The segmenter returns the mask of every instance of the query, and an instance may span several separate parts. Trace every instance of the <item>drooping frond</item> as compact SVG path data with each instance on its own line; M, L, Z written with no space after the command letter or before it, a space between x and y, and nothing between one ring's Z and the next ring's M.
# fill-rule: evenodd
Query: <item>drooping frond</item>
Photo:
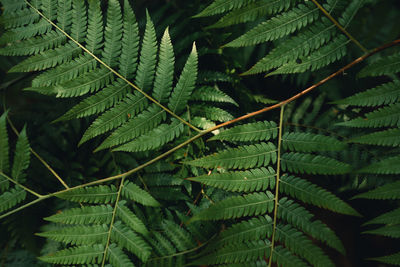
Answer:
M129 182L127 182L123 187L122 191L122 195L129 199L147 206L152 206L156 207L160 205L150 194L142 189L138 186L133 183Z
M20 133L17 142L14 155L13 166L11 171L11 175L13 179L17 181L22 182L24 181L26 175L25 171L28 167L30 162L30 147L26 132L26 127L24 127L22 131Z
M16 186L7 191L3 192L0 196L0 213L5 211L15 206L21 202L26 198L26 191Z
M217 102L226 103L230 103L236 106L238 106L234 99L231 98L231 97L220 90L218 88L209 86L202 86L193 92L192 96L192 100L203 101Z
M4 173L8 173L9 171L10 166L9 159L9 144L8 135L6 125L6 119L8 112L4 112L0 117L0 152L1 150L0 157L0 171ZM6 184L8 184L7 180L1 176L0 181L0 191L2 191L6 189L7 188Z

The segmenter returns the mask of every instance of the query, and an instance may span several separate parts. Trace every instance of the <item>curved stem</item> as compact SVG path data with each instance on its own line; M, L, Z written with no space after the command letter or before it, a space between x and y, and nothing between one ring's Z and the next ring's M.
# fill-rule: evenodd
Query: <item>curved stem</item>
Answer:
M282 106L281 109L280 113L279 130L278 141L277 162L277 169L276 180L274 202L275 200L274 212L273 223L273 227L271 243L271 251L269 259L269 263L268 266L271 267L272 263L272 258L274 249L276 232L277 214L279 198L280 173L281 153L282 136L283 128L284 106Z
M80 43L73 38L67 33L63 30L31 4L26 0L24 1L37 13L45 20L54 27L65 35L69 39L77 45L102 65L119 78L141 93L148 99L157 105L165 111L180 121L196 131L201 133L201 130L191 124L170 110L155 99L150 96L137 86L131 82L115 70L109 66Z

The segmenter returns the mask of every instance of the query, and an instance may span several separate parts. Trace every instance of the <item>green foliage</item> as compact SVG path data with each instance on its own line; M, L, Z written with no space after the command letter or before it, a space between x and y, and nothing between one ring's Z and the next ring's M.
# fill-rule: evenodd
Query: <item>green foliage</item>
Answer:
M100 0L1 0L0 56L3 63L0 74L0 94L3 112L0 118L0 231L1 263L6 266L17 266L19 256L23 265L183 267L188 266L315 266L320 267L340 265L340 258L326 251L326 245L344 255L352 242L342 243L338 237L345 226L358 239L358 234L377 235L399 241L400 156L399 53L394 43L381 45L399 35L397 22L400 12L396 1L354 0L349 1L245 0L182 1ZM383 263L400 265L399 253L394 250L392 255L369 258ZM365 219L349 224L343 215L360 216L365 213ZM374 244L364 243L357 251L375 250ZM343 199L352 195L360 213ZM361 64L357 82L351 68L357 63ZM347 260L361 262L360 255L350 254ZM361 221L366 229L359 232L356 223ZM281 114L264 111L281 108ZM245 77L265 72L265 77ZM329 212L342 216L331 220ZM301 101L296 100L305 94L310 94ZM370 87L361 93L359 87Z

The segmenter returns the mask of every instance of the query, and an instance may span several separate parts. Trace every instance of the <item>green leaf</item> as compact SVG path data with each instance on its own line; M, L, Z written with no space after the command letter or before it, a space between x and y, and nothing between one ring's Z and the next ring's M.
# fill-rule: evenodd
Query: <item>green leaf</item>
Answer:
M145 191L135 184L134 184L130 182L126 182L122 189L122 195L129 199L130 199L141 204L145 206L150 206L157 207L161 205L146 191Z
M146 27L141 47L141 51L140 58L135 80L135 84L141 89L147 92L149 92L153 82L155 71L156 63L157 47L157 43L155 29L150 16L146 10Z
M387 158L375 163L373 163L365 167L358 171L359 173L363 173L384 174L400 174L400 156L395 156L393 157Z
M135 234L135 233L125 226L118 222L116 222L112 227L111 234L111 238L120 246L126 249L136 255L140 259L144 262L148 259L151 253L151 250L147 243L139 236Z
M211 205L210 207L198 213L190 219L190 222L201 220L219 220L224 219L238 218L248 216L255 216L259 215L264 214L273 210L274 206L274 197L272 193L268 191L265 192L267 193L261 192L227 198L221 201Z
M206 8L200 13L193 17L202 17L215 15L223 13L230 10L237 9L241 7L250 3L255 2L255 0L237 0L227 1L221 0L217 0L213 2Z
M285 12L264 22L255 27L238 38L225 45L225 47L239 47L255 45L263 42L272 41L290 34L306 26L314 21L319 17L320 13L319 9L311 3L304 4L301 4L287 12Z
M215 173L208 175L204 175L196 177L187 178L192 181L199 182L206 185L216 187L224 190L241 192L245 192L264 191L270 187L271 190L275 188L275 184L276 174L273 168L269 167L268 169L264 168L248 170L248 171L233 172L221 173Z
M112 266L119 267L134 267L134 265L131 261L129 257L117 246L115 244L111 244L108 246L107 257Z
M291 133L285 133L282 138L282 142L283 148L288 150L302 152L328 151L337 151L344 150L346 144L332 137L317 134L307 133L289 132Z
M103 224L111 222L113 210L111 206L107 205L99 205L95 206L85 206L78 208L74 208L62 211L56 214L49 217L43 218L46 220L51 222L67 224Z
M169 34L168 27L165 31L163 36L161 40L159 56L159 61L157 67L156 76L155 78L153 95L155 99L161 103L166 103L170 94L172 90L172 86L174 70L174 64L175 60L174 53Z
M149 232L144 224L129 208L125 206L125 201L119 201L117 208L117 217L129 227L134 231L139 233L143 235L147 235L150 233Z
M169 100L168 106L171 111L177 114L179 114L186 109L186 105L194 89L197 78L197 71L198 57L195 43L193 43L192 50L188 58L184 67L177 83L173 91Z
M336 160L337 159L329 158L324 156L291 152L283 154L281 158L282 170L287 171L298 173L319 174L329 175L330 174L342 174L346 173L350 171L350 165Z
M222 131L218 134L209 139L210 140L240 141L244 142L247 141L266 141L272 138L276 139L278 131L278 127L276 123L271 121L272 122L263 121L265 122L260 122L245 124L233 127L229 129Z
M100 225L88 226L82 225L66 227L55 230L45 232L36 234L36 235L67 244L76 245L87 245L102 244L106 243L108 234L108 226L103 224L104 225Z
M400 208L398 208L392 211L388 212L387 212L377 217L376 217L369 221L365 223L365 225L376 224L400 224Z
M400 238L400 225L390 225L386 226L376 229L365 231L363 233L371 234L380 235L393 238Z
M15 187L8 191L7 191L0 195L0 213L9 209L15 206L26 198L26 191L18 187Z
M275 163L277 158L276 151L276 147L271 143L258 143L260 144L246 146L242 146L238 148L228 149L213 155L208 156L184 163L191 165L206 168L215 168L219 167L233 169L245 169L249 168L267 166L270 162Z
M103 185L95 186L73 189L69 189L63 192L56 195L57 197L71 201L77 202L92 203L111 203L116 201L117 195L117 191L114 185L109 186Z
M25 170L28 168L30 161L30 147L26 132L26 125L20 133L18 138L14 155L14 157L12 169L12 178L17 181L22 182L25 180L26 176Z
M386 83L365 91L334 102L337 104L345 104L353 106L371 107L392 104L398 102L400 99L400 81L395 81Z
M354 198L375 199L383 200L392 199L400 199L400 181L396 181L398 182L389 183L364 193L359 194L354 197Z
M89 246L82 246L74 247L58 251L54 253L44 256L39 257L40 260L50 263L57 264L89 264L96 263L100 264L103 257L104 249L103 245L97 244Z
M372 145L385 146L391 146L396 147L400 145L400 138L399 140L400 133L400 129L390 129L372 133L365 135L364 135L350 139L349 142L356 143Z
M381 262L389 264L398 265L399 265L400 259L400 252L394 254L381 257L370 258L370 260L378 261Z
M8 173L10 168L9 163L9 151L8 136L6 123L7 117L8 112L4 112L0 117L0 171L4 173ZM6 188L2 186L4 185L2 181L0 181L0 191L5 190Z
M340 213L350 215L360 216L361 215L350 206L330 192L306 180L294 176L282 175L280 182L280 192L284 193L292 197L300 200L305 203L311 204L316 206Z
M395 73L400 72L400 53L396 53L396 54L382 58L371 64L362 69L358 75L360 77L374 76L389 75Z

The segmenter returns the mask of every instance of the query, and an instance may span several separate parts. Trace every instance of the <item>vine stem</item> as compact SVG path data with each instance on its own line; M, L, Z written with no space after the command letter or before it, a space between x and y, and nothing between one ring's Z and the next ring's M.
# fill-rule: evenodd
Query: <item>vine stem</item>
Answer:
M105 266L105 262L107 257L107 253L109 246L111 238L111 235L113 227L115 220L119 200L121 195L122 189L124 185L125 175L121 180L121 181L117 195L116 201L115 204L112 215L112 218L110 224L109 230L108 232L106 245L104 250L102 262L101 267L103 267Z
M281 153L282 136L283 128L284 106L285 105L281 106L280 114L279 129L278 141L277 162L277 172L276 176L275 193L274 199L275 203L274 208L273 227L271 243L271 249L268 266L271 267L274 248L275 242L276 231L277 215L279 196L280 173Z
M364 46L362 46L360 42L355 38L338 22L331 16L329 12L328 12L321 6L317 0L311 0L324 14L329 19L334 23L337 28L341 31L354 43L365 53L369 52L368 51Z
M374 49L370 52L356 59L325 78L323 79L299 93L285 100L273 105L263 108L259 110L220 124L201 132L166 152L141 165L122 174L105 178L63 190L48 194L36 200L26 204L18 208L0 216L0 219L16 212L47 198L75 189L98 184L126 177L164 158L179 149L185 146L208 133L221 128L263 113L283 106L299 98L344 72L369 57L381 51L394 46L400 44L400 39L398 39Z
M148 99L154 103L168 113L197 132L201 132L201 130L191 124L170 110L155 99L146 93L141 89L111 67L109 66L98 57L67 33L56 24L48 18L28 1L26 0L24 1L37 13L50 24L58 30L92 57L111 72L118 77L145 96Z

